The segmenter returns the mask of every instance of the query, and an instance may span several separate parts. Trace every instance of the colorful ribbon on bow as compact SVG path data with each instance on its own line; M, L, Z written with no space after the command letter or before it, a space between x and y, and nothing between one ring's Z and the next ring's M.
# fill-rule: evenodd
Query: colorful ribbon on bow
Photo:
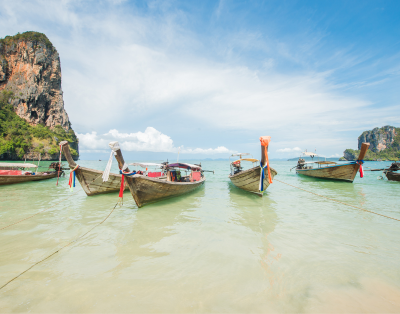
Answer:
M70 173L69 182L68 184L71 190L72 191L75 186L76 176L75 170L79 168L79 165L78 165L73 169L72 169Z
M269 163L268 163L263 166L261 162L260 163L261 170L260 177L260 184L259 188L260 192L264 192L264 185L265 173L264 169L266 168L270 168L268 167ZM272 183L272 182L273 181L269 182Z
M360 174L360 178L363 178L363 169L362 164L365 162L362 160L357 160L356 163L360 166L359 169Z
M136 171L130 172L124 172L124 171L120 169L120 174L122 174L121 181L120 189L119 194L119 196L121 204L123 203L123 193L125 188L124 184L124 180L125 176L130 176L136 174Z
M263 192L264 190L264 186L263 182L264 182L265 175L264 171L265 167L267 167L268 173L268 181L271 185L272 183L272 178L270 170L268 155L268 151L267 148L271 140L271 137L269 136L261 136L260 139L261 145L264 146L265 152L266 164L264 165L263 166L260 162L261 170L260 181L259 188L260 192Z

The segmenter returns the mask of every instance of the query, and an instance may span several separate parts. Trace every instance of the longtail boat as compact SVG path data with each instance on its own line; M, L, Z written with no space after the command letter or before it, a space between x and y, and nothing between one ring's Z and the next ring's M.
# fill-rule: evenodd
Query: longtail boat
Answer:
M57 176L57 171L53 171L37 172L38 165L27 163L0 163L0 185L4 185L43 180L54 178ZM35 167L34 171L30 171L25 169L31 169Z
M385 174L388 180L393 181L400 181L400 172L396 172L399 171L400 171L400 162L395 162L391 164L391 165L388 169L384 170L384 174Z
M270 168L268 157L268 146L271 138L267 136L260 137L261 147L261 163L258 159L250 158L241 158L243 156L251 155L247 153L241 153L233 154L231 157L239 156L240 158L230 163L231 172L229 178L234 185L243 190L262 196L264 192L272 182L272 180L277 173L277 171L271 167ZM244 162L253 162L251 169L244 170L242 164Z
M124 160L118 142L112 142L109 144L115 153L115 157L121 170L124 175L127 184L134 200L139 208L146 204L151 203L173 197L179 196L192 191L198 188L204 184L205 180L201 166L184 163L175 163L173 164L163 163L162 168L164 175L152 177L145 174L139 174L134 171L131 172ZM181 175L180 168L191 174L188 175Z
M362 143L361 149L357 160L348 163L340 164L330 161L316 161L306 162L303 158L299 158L298 162L296 166L296 173L306 176L323 179L327 179L340 180L349 182L353 182L357 172L360 171L360 176L363 177L363 172L362 168L363 160L370 145L369 143ZM314 157L319 156L315 153L305 152L302 154L309 156L313 159ZM315 164L317 167L313 168Z
M84 167L77 165L73 159L70 151L69 146L67 141L63 141L58 144L62 147L62 150L71 170L74 171L83 189L88 196L93 196L93 195L117 192L120 190L120 184L122 176L123 175L119 174L109 173L109 177L107 181L103 183L103 171L93 169Z

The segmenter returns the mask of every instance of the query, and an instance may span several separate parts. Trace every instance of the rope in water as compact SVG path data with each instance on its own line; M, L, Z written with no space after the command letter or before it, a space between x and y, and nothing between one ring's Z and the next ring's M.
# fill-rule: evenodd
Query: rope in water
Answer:
M79 191L76 192L63 199L59 202L46 209L43 210L33 215L16 222L4 227L0 228L0 230L2 230L14 225L15 225L21 222L29 219L52 208L66 200L79 192Z
M10 283L15 280L28 271L37 265L48 259L68 246L74 243L89 233L95 228L103 223L108 219L115 209L118 204L117 202L114 207L108 215L99 223L94 226L88 231L74 240L68 243L54 252L49 255L41 260L37 262L24 271L19 274L0 287L0 290L7 286Z
M279 180L278 179L274 179L274 180L287 185L312 194L338 203L348 206L358 209L374 214L388 218L393 220L400 221L400 219L395 218L381 214L365 209L360 207L342 202L313 192L309 191L293 185L287 183Z

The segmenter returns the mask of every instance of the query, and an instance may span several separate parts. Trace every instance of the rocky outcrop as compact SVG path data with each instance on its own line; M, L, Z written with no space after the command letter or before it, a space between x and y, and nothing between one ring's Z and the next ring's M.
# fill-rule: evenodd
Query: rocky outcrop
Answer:
M67 132L70 128L70 122L67 114L64 108L63 93L61 87L61 71L59 54L44 34L33 32L28 32L14 36L8 36L0 40L0 91L5 90L12 91L14 95L12 102L15 112L21 117L33 125L42 124L51 128L57 125L61 125Z
M363 160L400 160L400 128L396 128L391 126L385 126L381 128L375 128L372 130L363 132L358 138L358 150L348 149L344 150L344 158L347 160L355 160L357 159L363 142L369 142L370 146Z
M363 142L370 142L370 150L374 152L379 152L387 148L392 146L395 140L397 133L395 127L391 126L385 126L381 128L375 128L372 130L363 132L358 138L358 149L360 149Z
M59 54L47 37L43 34L35 32L26 32L12 36L7 36L0 40L0 111L2 110L0 129L3 135L2 142L0 142L0 159L7 160L37 160L40 155L42 160L59 160L59 151L58 142L64 140L69 141L73 158L78 160L79 154L78 140L72 128L67 114L64 108L63 93L61 87L61 70ZM13 111L20 116L16 117ZM9 103L13 106L5 106ZM17 127L23 125L22 129ZM30 123L27 127L26 122Z
M344 152L344 156L343 156L345 160L350 161L356 160L359 152L357 152L351 149L346 149Z

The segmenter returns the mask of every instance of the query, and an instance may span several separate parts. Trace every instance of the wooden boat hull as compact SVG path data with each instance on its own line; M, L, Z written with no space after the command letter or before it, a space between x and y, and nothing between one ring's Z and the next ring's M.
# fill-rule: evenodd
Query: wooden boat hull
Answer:
M79 167L79 168L75 170L77 178L86 194L89 196L100 194L104 194L108 193L119 192L120 188L121 180L122 175L110 173L108 181L104 182L102 178L103 172L98 170L83 167Z
M259 166L246 170L230 176L229 177L232 183L237 187L246 191L251 192L257 194L261 196L264 194L259 191L260 176L261 174L261 168L262 167ZM264 181L264 191L269 187L268 176L268 171L265 167L264 172L265 176ZM272 180L276 174L277 176L277 171L271 167L270 169Z
M104 183L102 179L103 171L93 169L79 166L75 171L77 178L86 194L89 196L108 193L119 192L120 188L122 174L109 173L109 180ZM74 169L78 166L73 159L69 149L68 141L64 141L60 143L62 147L63 152L69 165L70 169Z
M57 171L53 171L48 174L39 173L34 175L0 175L0 185L4 185L22 183L26 182L35 181L45 180L57 177Z
M340 180L349 182L353 182L356 174L359 168L359 165L355 163L350 163L352 164L338 165L320 168L308 169L295 169L298 174L316 178L327 179Z
M167 181L163 179L152 178L140 175L135 175L130 177L126 177L125 179L133 197L136 203L139 208L146 204L158 201L188 193L198 188L204 184L206 178L202 178L200 181L192 182L175 182Z
M393 171L388 171L385 173L388 180L393 181L400 181L400 173L392 172Z

